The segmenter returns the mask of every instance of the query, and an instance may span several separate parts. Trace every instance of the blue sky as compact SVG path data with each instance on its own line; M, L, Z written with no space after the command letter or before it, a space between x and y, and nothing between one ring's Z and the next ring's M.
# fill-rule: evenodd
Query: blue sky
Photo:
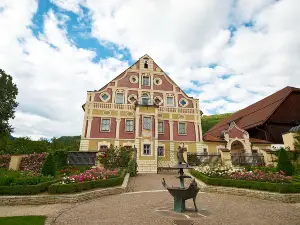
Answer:
M16 113L16 117L12 122L15 127L15 136L29 136L33 138L80 134L82 125L83 112L80 106L85 102L86 91L99 89L145 54L149 54L156 62L186 93L200 99L200 108L206 114L233 112L245 107L286 86L300 86L299 47L300 43L299 14L299 0L267 0L263 1L243 0L205 1L191 0L188 5L179 0L167 1L163 4L158 0L141 1L137 0L120 0L102 1L80 0L21 0L1 0L0 5L0 28L6 31L1 35L0 52L0 62L2 69L12 75L19 88L18 100L20 104Z

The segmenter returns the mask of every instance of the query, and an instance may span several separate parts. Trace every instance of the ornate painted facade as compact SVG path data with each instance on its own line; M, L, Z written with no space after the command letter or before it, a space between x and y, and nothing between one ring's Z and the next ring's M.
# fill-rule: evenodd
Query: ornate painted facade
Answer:
M104 150L111 145L118 146L129 146L137 148L137 160L139 172L156 172L158 166L172 166L177 162L176 155L177 148L183 143L188 152L202 152L202 143L201 118L199 106L199 100L186 95L156 63L147 55L142 57L133 65L103 87L97 91L89 91L87 94L86 103L82 106L85 112L80 146L80 151L95 151Z

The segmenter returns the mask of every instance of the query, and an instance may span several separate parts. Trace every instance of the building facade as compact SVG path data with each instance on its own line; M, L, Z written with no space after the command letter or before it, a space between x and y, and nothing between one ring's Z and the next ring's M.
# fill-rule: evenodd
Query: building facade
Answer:
M104 150L111 145L118 146L128 146L137 148L137 160L139 172L156 172L158 167L171 166L177 163L176 153L178 147L184 145L188 152L199 152L203 151L200 109L199 100L188 96L171 79L148 55L142 57L133 65L103 87L97 91L89 91L87 94L86 102L83 106L84 112L84 117L80 147L80 151L99 151Z

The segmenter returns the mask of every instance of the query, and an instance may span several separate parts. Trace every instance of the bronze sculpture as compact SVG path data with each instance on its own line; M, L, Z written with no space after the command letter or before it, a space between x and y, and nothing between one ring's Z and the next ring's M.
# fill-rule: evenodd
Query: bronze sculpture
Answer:
M163 177L162 184L169 192L174 198L174 206L173 210L176 212L183 212L186 210L185 207L185 201L192 198L196 213L198 210L196 204L196 197L200 189L197 185L195 179L192 180L188 188L185 188L184 183L184 179L187 178L191 178L191 177L184 174L183 169L190 169L194 167L189 166L184 159L183 154L186 149L183 147L181 147L179 145L177 154L178 164L172 168L176 168L180 169L178 173L181 174L176 178L179 178L180 182L180 187L169 187L166 183L165 179Z

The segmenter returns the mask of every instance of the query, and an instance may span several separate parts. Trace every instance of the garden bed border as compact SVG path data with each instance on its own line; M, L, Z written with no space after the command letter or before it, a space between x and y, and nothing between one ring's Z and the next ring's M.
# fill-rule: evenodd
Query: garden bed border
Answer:
M83 192L67 194L41 194L37 195L19 196L0 196L0 205L40 205L47 204L70 203L76 203L98 198L102 196L120 194L127 191L127 187L130 175L131 174L127 173L124 178L122 185L108 188L103 188L88 190Z
M244 188L229 187L221 186L210 185L206 184L202 181L193 176L189 171L187 174L194 178L200 188L200 191L214 193L227 194L243 196L252 197L260 199L267 200L278 201L288 203L300 203L300 193L285 193L273 192L256 190Z

